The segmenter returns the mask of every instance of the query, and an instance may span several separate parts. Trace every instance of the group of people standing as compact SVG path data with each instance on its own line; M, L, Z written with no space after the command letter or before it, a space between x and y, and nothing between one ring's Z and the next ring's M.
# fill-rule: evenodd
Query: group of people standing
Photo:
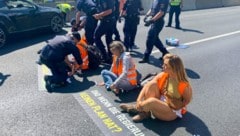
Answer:
M45 76L45 80L47 89L53 84L65 84L67 77L73 74L76 70L75 65L71 65L73 70L68 75L64 68L61 70L62 62L66 63L66 58L69 54L73 55L77 64L80 68L87 66L87 52L83 53L81 52L86 48L77 49L86 45L96 45L100 50L103 56L105 62L111 61L111 66L110 70L102 70L101 75L103 79L103 82L98 84L106 87L106 89L112 91L117 95L120 93L120 89L127 90L132 90L138 85L136 67L132 58L128 51L132 49L134 42L139 21L139 11L143 10L142 5L140 0L127 0L119 14L119 18L115 13L117 4L112 0L78 0L77 4L77 8L79 11L76 16L76 25L80 24L80 12L83 11L86 15L86 22L84 27L85 31L85 37L81 37L78 32L74 32L69 36L58 36L48 42L46 46L42 50L40 56L40 62L49 67L53 75L54 76ZM159 34L164 25L164 19L168 6L168 0L154 0L151 8L147 13L144 20L146 26L150 26L148 33L146 44L146 48L143 59L138 63L144 63L149 61L149 57L152 51L154 45L162 52L163 66L162 65L163 71L146 84L143 87L135 104L121 104L120 107L123 111L134 113L137 115L133 117L133 121L137 122L149 117L156 118L167 121L170 121L182 116L186 111L186 105L191 101L192 95L192 89L186 75L182 60L176 55L170 54L163 45L159 38ZM116 21L122 17L125 17L124 32L125 33L124 42L111 40L113 33L117 33L116 30ZM101 38L105 34L108 52L107 52ZM121 38L116 34L116 38Z

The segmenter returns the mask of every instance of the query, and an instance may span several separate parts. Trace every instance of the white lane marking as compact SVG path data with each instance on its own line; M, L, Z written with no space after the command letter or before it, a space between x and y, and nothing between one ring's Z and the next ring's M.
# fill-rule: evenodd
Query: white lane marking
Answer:
M232 32L224 34L211 37L199 40L191 42L185 43L182 45L191 45L203 42L216 39L228 36L240 33L240 31L234 31L236 32ZM175 48L177 47L167 47L167 50L170 50ZM155 50L151 53L156 53L161 52L159 50Z

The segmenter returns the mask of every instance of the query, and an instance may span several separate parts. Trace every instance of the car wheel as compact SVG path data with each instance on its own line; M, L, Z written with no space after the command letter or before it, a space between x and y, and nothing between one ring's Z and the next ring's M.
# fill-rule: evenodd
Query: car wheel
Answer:
M0 28L0 48L4 46L6 42L7 38L7 35L5 30L1 27Z
M58 15L54 15L51 20L51 29L54 33L58 33L58 32L62 31L63 23L63 22L62 18Z

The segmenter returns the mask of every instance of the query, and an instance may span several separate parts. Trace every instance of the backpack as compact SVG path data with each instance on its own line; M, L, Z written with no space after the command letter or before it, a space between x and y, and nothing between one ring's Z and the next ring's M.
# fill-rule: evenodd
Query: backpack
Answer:
M94 70L98 68L101 63L102 56L100 50L95 46L91 45L87 45L87 48L86 46L88 53L89 67L89 69L93 69Z

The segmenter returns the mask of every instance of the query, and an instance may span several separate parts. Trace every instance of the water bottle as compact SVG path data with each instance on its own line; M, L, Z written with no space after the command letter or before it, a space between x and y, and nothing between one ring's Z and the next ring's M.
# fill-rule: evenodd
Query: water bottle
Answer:
M179 44L179 39L171 37L172 38L166 38L166 44L170 46L178 46Z

